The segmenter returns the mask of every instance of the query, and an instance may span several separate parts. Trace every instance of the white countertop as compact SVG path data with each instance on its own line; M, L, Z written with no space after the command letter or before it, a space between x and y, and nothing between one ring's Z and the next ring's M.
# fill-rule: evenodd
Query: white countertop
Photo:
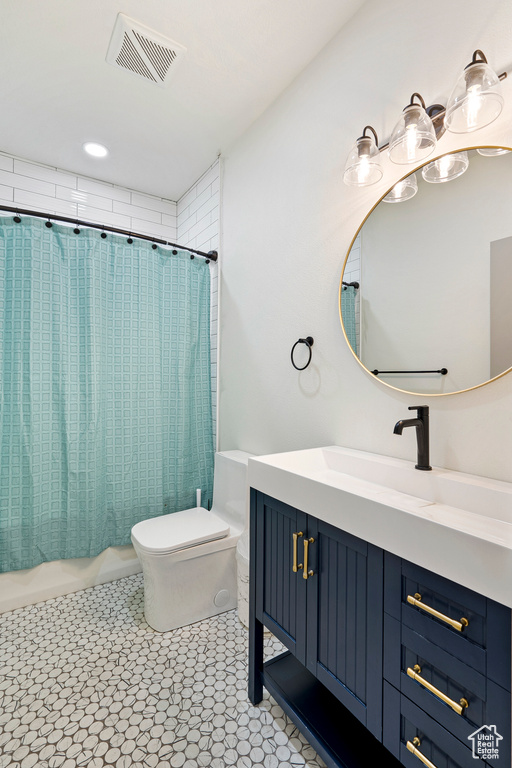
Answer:
M336 446L249 458L248 477L250 486L405 559L441 575L512 608L512 484L434 467L430 473L415 470L414 463Z

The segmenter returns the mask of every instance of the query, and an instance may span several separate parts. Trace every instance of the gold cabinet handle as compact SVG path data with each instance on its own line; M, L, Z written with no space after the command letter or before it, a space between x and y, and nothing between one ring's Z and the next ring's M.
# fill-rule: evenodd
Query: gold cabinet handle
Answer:
M455 620L441 613L429 606L421 602L422 596L416 592L414 596L410 595L407 596L407 602L412 605L421 609L431 615L443 621L460 632L469 625L468 619L463 617L459 620Z
M421 746L421 740L417 737L413 738L413 742L407 741L406 745L407 749L421 761L428 768L436 768L436 766L429 760L419 751L417 747Z
M454 710L458 715L463 715L465 710L469 706L468 702L465 698L461 698L459 703L456 702L443 693L422 677L420 676L421 668L417 663L413 668L407 668L407 675L419 683L434 695Z
M310 576L314 575L313 570L308 570L308 552L309 544L314 543L315 539L311 537L308 539L304 539L304 565L303 578L307 580Z
M303 532L294 532L292 536L293 536L293 561L292 570L295 574L299 570L303 568L303 564L297 564L297 558L298 560L297 554L298 538L303 537Z

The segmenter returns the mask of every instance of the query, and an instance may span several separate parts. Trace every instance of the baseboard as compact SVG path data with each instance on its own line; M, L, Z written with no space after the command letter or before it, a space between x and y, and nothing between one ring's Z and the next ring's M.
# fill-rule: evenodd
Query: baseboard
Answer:
M110 547L96 557L61 560L44 563L31 569L7 572L0 575L0 613L2 613L57 597L138 573L142 570L134 550L130 544L125 546Z

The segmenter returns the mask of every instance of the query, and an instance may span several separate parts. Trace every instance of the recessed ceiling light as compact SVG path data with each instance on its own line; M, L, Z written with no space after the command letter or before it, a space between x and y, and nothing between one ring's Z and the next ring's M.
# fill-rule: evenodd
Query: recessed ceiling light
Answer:
M100 158L108 156L108 150L105 146L98 143L92 142L86 142L83 146L84 151L91 155L91 156Z

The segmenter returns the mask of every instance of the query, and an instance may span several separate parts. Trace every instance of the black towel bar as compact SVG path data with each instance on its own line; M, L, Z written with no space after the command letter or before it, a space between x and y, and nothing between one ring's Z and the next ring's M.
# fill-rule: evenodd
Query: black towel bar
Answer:
M380 374L403 374L426 373L446 375L448 371L447 367L435 370L389 370L385 371L376 369L371 371L372 374L376 376Z

